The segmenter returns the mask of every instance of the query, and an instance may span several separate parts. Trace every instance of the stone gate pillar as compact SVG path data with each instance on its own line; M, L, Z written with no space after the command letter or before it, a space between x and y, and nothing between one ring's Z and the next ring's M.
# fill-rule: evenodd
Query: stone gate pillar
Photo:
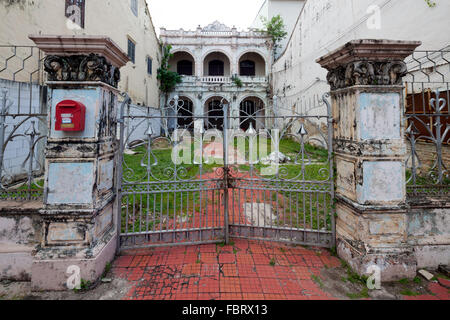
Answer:
M32 269L32 286L34 290L65 290L68 277L80 271L79 278L89 281L95 281L102 273L106 264L112 260L115 254L117 243L116 220L117 208L115 186L116 152L118 148L116 129L118 94L117 85L120 78L119 70L129 60L125 53L109 38L93 36L29 36L46 55L44 63L47 74L47 85L49 89L48 112L49 134L46 149L44 199L44 208L42 212L44 229L41 246L34 258ZM86 107L84 129L79 131L60 131L56 126L57 118L55 109L58 103L69 100L80 102ZM73 128L74 116L65 110L61 127L66 130Z
M416 262L411 249L406 242L406 198L405 165L406 147L404 139L405 128L402 117L402 78L406 73L405 60L421 42L378 40L354 40L317 60L320 65L328 70L327 79L331 87L331 94L334 123L334 144L336 173L336 213L336 245L339 256L348 262L357 273L366 275L368 266L375 265L381 268L381 281L388 281L406 277L414 277L416 273Z

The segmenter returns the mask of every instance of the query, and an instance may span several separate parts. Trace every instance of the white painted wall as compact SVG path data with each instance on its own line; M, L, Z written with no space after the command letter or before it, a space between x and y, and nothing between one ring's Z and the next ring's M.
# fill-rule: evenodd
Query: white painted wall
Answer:
M281 16L285 25L285 30L288 32L287 37L280 42L280 47L277 52L276 57L278 57L284 50L286 46L294 28L299 14L306 0L266 0L262 6L255 19L251 27L259 29L263 28L263 25L261 21L261 17L265 17L269 20L273 17L277 15Z
M86 1L85 28L77 30L69 27L68 20L65 16L65 1L47 1L23 0L21 1L0 1L0 45L13 45L22 46L35 44L27 37L31 34L86 35L102 35L110 37L123 51L127 52L129 37L136 42L136 63L129 62L121 70L121 80L119 84L119 90L128 92L134 103L139 103L159 107L159 93L156 75L161 56L159 43L145 0L138 0L138 16L135 16L130 7L131 0L110 1L104 0ZM151 56L153 62L152 75L147 74L146 56ZM0 70L4 65L4 60L9 54L0 49Z
M273 65L273 80L274 92L279 98L279 102L287 107L296 106L298 111L307 111L323 93L329 91L329 87L326 82L327 71L319 66L315 60L349 41L354 39L367 38L401 40L420 40L423 44L419 49L437 50L450 46L450 38L448 32L450 28L450 0L434 0L436 7L430 9L424 0L307 0L296 23L294 31L283 54ZM375 4L381 8L381 30L372 30L367 27L367 20L372 16L366 13L369 6ZM310 112L324 112L322 108L317 108Z

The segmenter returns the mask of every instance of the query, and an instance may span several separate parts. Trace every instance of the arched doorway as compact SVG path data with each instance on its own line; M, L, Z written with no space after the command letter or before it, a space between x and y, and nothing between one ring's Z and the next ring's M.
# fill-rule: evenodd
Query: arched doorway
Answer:
M186 60L182 60L177 63L177 73L181 75L193 76L193 65L192 61Z
M183 128L191 130L193 130L194 126L193 111L193 103L189 98L185 97L180 97L179 100L177 111L177 124L179 129Z
M264 116L264 103L260 98L256 97L248 97L243 100L240 104L240 128L245 131L249 128L251 124L254 129L259 129L264 127L264 119L259 117Z
M253 76L262 77L266 76L266 64L264 59L259 53L253 52L249 52L242 55L239 60L239 75L244 76Z
M190 53L183 51L179 51L174 53L172 57L169 60L170 70L174 72L176 72L181 75L192 76L195 74L195 61L193 57Z
M212 52L207 55L204 59L203 64L204 72L203 76L231 76L231 66L229 58L225 54L221 52Z
M209 76L224 76L224 62L220 60L213 60L209 62Z
M223 97L212 97L207 100L205 104L205 112L207 116L205 126L206 129L214 129L223 130L224 115L223 110L223 104L228 104L228 101L222 98Z
M256 72L255 66L255 62L251 60L244 60L239 63L240 68L240 75L243 76L255 76Z

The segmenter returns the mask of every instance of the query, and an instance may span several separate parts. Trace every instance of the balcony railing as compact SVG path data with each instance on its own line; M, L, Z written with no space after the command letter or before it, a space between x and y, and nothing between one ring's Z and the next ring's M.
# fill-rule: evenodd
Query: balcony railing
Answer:
M206 83L212 83L210 84L216 83L227 84L232 83L232 78L227 76L204 76L200 77L192 76L183 76L183 82L186 83L193 83L197 82ZM263 84L268 82L266 77L261 77L239 76L239 79L244 83L259 83Z

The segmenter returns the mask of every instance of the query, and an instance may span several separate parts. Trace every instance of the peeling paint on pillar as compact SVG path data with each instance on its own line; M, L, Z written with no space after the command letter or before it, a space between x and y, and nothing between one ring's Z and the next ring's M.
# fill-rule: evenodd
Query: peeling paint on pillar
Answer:
M94 166L92 162L85 163L49 163L48 186L48 193L47 204L87 204L91 203L93 199L92 192L92 186L94 182Z
M359 125L360 131L360 139L367 140L396 139L401 139L400 132L400 116L401 112L400 107L400 95L397 93L360 93L359 97L360 115Z
M357 185L358 202L363 204L384 203L391 203L395 202L399 203L403 203L406 195L405 193L404 166L402 162L396 161L364 161L362 166L363 174L363 186Z

